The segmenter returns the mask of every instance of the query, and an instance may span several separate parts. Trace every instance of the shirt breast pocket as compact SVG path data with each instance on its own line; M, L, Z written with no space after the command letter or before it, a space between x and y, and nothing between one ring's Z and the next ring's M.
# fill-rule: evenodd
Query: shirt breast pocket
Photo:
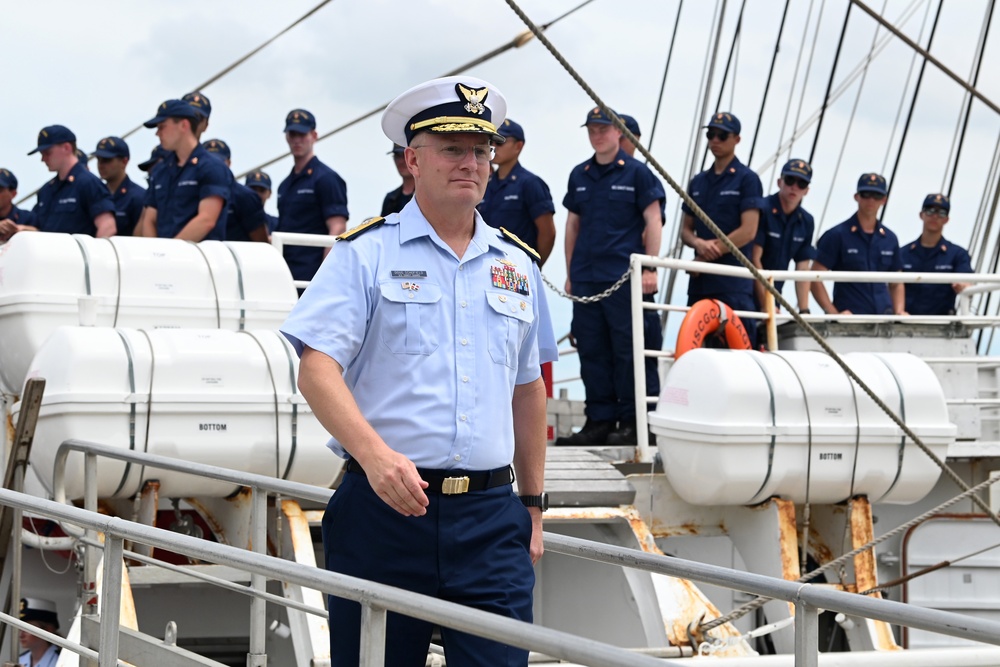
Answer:
M380 335L382 341L390 351L396 354L419 355L428 355L434 352L439 344L440 308L441 290L438 285L424 282L418 283L388 281L380 284L382 317Z
M636 202L636 195L634 190L610 190L608 197L612 210L617 211L631 212L635 208Z
M514 293L509 294L492 292L486 292L487 305L486 314L488 325L489 350L492 360L498 364L503 364L509 368L516 368L521 345L527 334L534 317L532 302L524 296Z
M880 253L879 260L879 265L882 270L886 270L890 269L893 262L893 253Z

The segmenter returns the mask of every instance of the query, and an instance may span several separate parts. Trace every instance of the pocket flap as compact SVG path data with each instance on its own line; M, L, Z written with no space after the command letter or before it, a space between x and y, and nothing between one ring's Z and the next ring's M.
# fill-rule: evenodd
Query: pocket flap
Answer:
M514 293L506 293L486 292L487 301L493 310L502 315L515 318L524 322L533 322L533 307L531 301L521 295Z
M440 301L442 294L441 289L437 284L424 282L410 281L383 281L379 286L383 298L397 303L434 303Z

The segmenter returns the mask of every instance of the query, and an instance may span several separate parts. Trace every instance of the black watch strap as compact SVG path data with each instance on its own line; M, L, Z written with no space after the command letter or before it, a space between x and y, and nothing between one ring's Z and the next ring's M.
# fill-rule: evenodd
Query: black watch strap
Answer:
M543 492L541 495L519 495L519 498L525 507L539 507L543 513L549 508L548 498L548 494Z

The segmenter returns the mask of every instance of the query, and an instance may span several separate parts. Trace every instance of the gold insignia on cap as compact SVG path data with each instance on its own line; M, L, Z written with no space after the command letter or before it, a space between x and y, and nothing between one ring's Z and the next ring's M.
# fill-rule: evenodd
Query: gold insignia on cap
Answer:
M40 135L44 137L48 137L48 135L46 131L45 130L41 130Z
M472 88L457 82L456 89L461 99L467 100L464 106L466 111L473 114L480 115L485 111L484 102L489 92L487 87L477 88Z

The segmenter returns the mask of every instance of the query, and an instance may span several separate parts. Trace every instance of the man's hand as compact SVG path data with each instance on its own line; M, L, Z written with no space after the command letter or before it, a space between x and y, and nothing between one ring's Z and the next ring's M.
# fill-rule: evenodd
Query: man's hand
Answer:
M642 288L643 294L653 294L657 292L657 272L642 270Z
M532 507L527 509L531 517L532 525L532 531L529 552L533 564L537 563L544 553L543 538L542 512L540 507Z
M721 244L715 239L710 240L696 239L694 247L696 256L708 261L713 261L719 258L723 255L721 248Z
M3 219L0 223L0 241L6 241L18 231L18 227L16 223L9 219Z
M429 501L424 491L429 484L420 478L415 465L405 456L386 447L378 456L373 456L361 463L371 486L376 493L385 503L404 516L424 516Z

